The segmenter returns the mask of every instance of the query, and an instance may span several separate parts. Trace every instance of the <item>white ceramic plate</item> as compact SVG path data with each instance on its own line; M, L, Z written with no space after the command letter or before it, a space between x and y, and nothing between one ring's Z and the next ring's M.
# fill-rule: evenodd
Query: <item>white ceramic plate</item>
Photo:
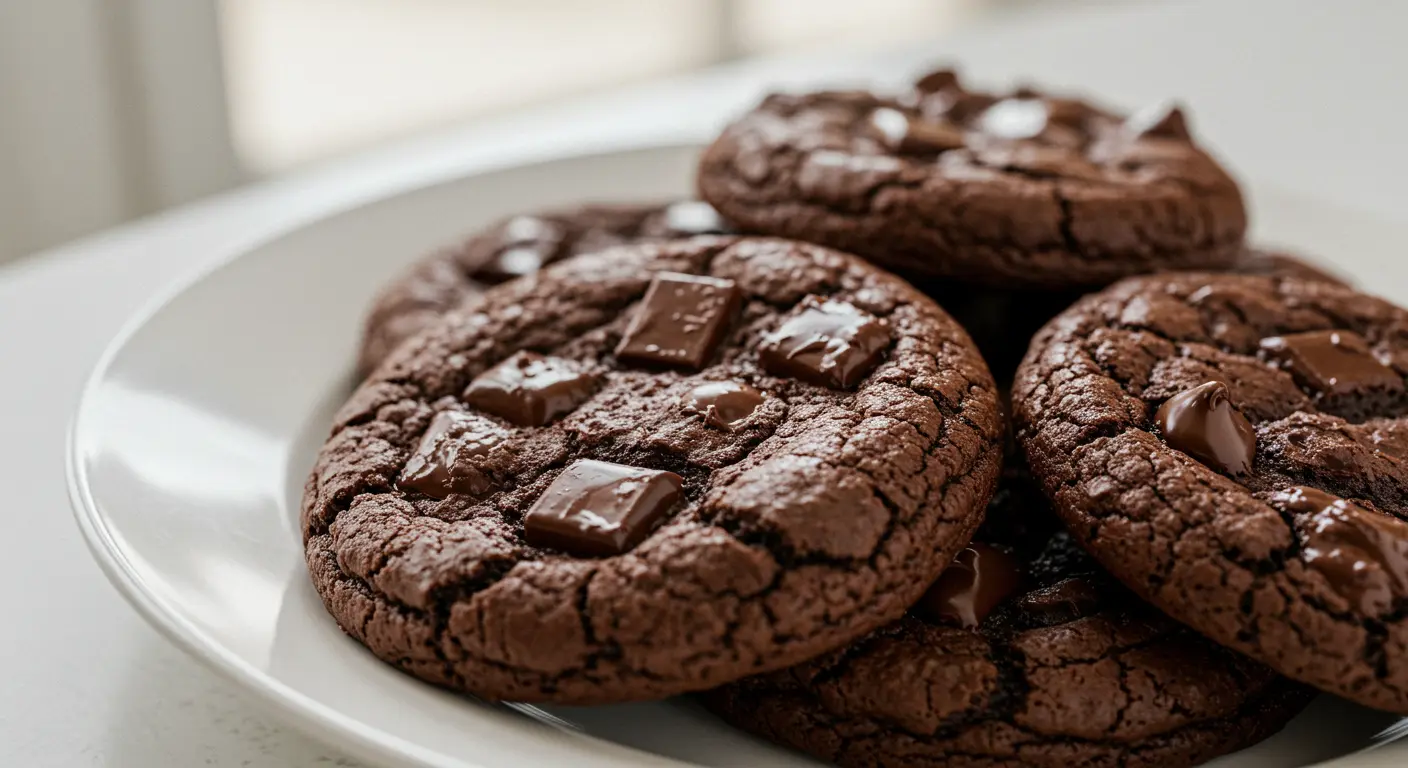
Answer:
M97 560L118 588L146 618L184 649L253 691L291 723L367 761L404 766L802 766L813 762L731 730L685 700L596 708L490 706L433 689L377 661L337 630L304 575L296 514L303 482L334 410L348 392L361 314L376 287L405 262L498 216L524 209L589 200L669 198L689 193L695 150L676 146L574 158L487 173L403 194L328 218L236 255L173 293L134 320L119 336L92 375L73 423L69 454L71 489L77 517ZM1397 736L1396 718L1323 697L1275 739L1217 763L1222 766L1387 765L1408 761L1408 747L1398 744L1347 757ZM1337 267L1376 286L1408 283L1373 281L1375 270L1401 271L1393 229L1262 194L1261 218L1273 235L1344 255Z

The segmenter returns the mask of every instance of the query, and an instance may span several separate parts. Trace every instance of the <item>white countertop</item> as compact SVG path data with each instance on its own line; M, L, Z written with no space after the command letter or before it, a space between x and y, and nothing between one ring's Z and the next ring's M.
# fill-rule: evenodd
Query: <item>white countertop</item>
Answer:
M6 523L0 573L11 601L0 639L0 764L20 766L260 766L351 765L331 750L284 729L247 703L237 689L166 644L109 588L83 548L66 502L62 458L65 427L86 371L125 317L170 281L270 234L351 204L485 166L624 143L702 138L770 84L907 75L931 61L955 60L980 80L1026 76L1056 85L1082 85L1110 102L1134 106L1176 94L1192 104L1196 129L1246 177L1374 218L1404 220L1408 194L1408 141L1400 75L1408 71L1408 51L1399 40L1408 20L1408 3L1357 1L1202 0L1189 3L1108 7L999 25L917 50L878 55L852 52L744 64L425 138L250 188L52 251L0 270L0 397L11 409L1 422L0 485Z

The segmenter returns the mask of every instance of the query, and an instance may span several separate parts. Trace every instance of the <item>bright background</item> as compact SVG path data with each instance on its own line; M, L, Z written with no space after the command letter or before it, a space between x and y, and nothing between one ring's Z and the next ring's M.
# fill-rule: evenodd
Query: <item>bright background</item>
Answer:
M563 0L0 0L0 261L247 182L419 132L446 128L520 108L742 58L824 47L885 47L934 38L995 15L1103 4L1070 0Z

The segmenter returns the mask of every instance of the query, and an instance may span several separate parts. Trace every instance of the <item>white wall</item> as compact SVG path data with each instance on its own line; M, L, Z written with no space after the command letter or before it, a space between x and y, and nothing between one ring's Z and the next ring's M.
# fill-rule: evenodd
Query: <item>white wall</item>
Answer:
M0 261L107 225L125 217L129 212L112 91L106 81L106 47L101 37L100 4L81 0L20 0L0 3Z
M230 186L239 179L238 165L231 149L221 68L215 0L0 0L0 262L122 221Z

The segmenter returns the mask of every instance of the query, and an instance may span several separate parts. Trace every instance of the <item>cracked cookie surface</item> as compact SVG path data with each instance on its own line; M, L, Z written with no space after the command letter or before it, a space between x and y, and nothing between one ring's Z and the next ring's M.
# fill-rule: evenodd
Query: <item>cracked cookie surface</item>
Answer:
M1017 436L1035 475L1072 531L1106 568L1137 593L1207 636L1264 662L1286 675L1373 707L1408 714L1408 498L1408 313L1388 302L1322 281L1250 276L1183 274L1129 279L1080 301L1041 330L1017 374L1013 395Z
M723 233L727 229L714 210L705 203L685 200L670 203L596 204L522 214L503 218L454 246L437 251L411 265L376 294L365 321L358 368L366 376L399 344L485 289L571 256L629 243Z
M951 73L935 72L921 79L910 93L890 96L852 90L772 96L726 129L703 155L698 180L699 194L744 231L803 239L856 253L906 277L941 276L1003 286L1021 285L1048 288L1106 284L1124 276L1168 269L1222 269L1234 261L1247 225L1240 190L1227 173L1192 141L1181 111L1147 112L1128 119L1077 100L1021 89L1002 95L965 90Z
M917 279L915 284L960 322L974 339L1000 386L1006 387L1010 383L1030 341L1044 324L1082 297L1086 291L1079 289L1044 290L1032 289L1007 289L990 286L977 286L940 279ZM1242 250L1226 271L1239 274L1298 277L1344 283L1341 277L1328 273L1302 257L1280 250L1249 247Z
M1004 549L1022 569L1022 581L977 625L968 629L926 611L927 597L911 614L844 649L780 672L749 678L704 695L705 704L735 725L847 767L982 766L1187 766L1248 746L1277 731L1311 698L1312 691L1197 635L1139 601L1099 568L1065 533L1021 467L1008 468L974 542Z
M1237 274L1288 277L1323 281L1343 285L1350 285L1349 281L1343 276L1323 268L1319 264L1300 255L1277 248L1253 247L1249 246L1241 251L1234 262L1226 271Z
M387 662L425 680L493 699L593 703L653 698L705 688L812 658L899 617L971 536L997 481L1003 426L993 382L967 335L942 310L905 283L853 257L809 245L761 238L708 237L622 247L580 257L495 288L397 349L341 408L306 486L302 523L309 572L326 606L345 631ZM564 504L540 502L551 485L558 494L579 480L557 483L569 467L638 474L681 497L661 523L623 553L588 558L528 544L525 513L558 513ZM700 366L651 366L616 356L617 348L648 357L663 353L637 343L656 317L645 311L667 279L691 291L736 286L738 308L717 341ZM785 351L799 329L831 334L826 344L797 346L791 365L813 364L845 379L845 390L774 374L759 347ZM449 468L426 468L426 431L475 436L427 454ZM545 380L530 410L505 397L524 376ZM516 426L531 418L547 426Z

